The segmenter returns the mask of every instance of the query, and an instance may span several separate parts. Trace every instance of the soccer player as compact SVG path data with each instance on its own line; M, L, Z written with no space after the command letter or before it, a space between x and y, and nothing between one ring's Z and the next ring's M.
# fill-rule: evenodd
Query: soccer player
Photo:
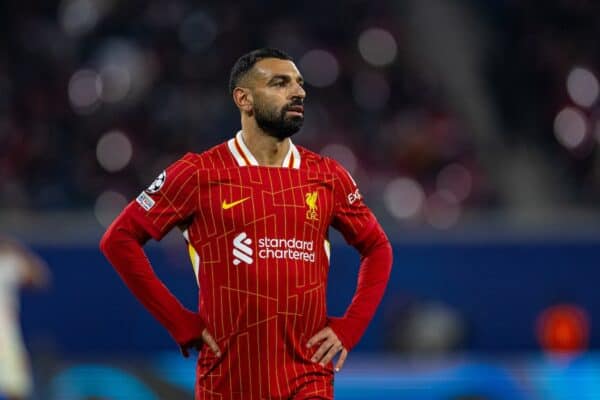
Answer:
M21 333L19 321L19 304L18 293L21 288L42 288L48 285L49 275L45 262L28 249L9 238L0 236L0 398L11 400L18 400L30 398L33 388L28 356Z
M189 153L171 165L116 218L101 240L101 249L133 293L170 333L185 355L193 348L199 349L195 399L329 399L333 398L333 376L343 365L350 350L356 345L374 314L386 287L392 263L392 252L388 239L374 216L365 204L353 179L335 160L321 156L292 143L290 137L302 128L305 93L303 78L291 58L277 49L259 49L242 56L232 68L229 89L241 116L241 130L230 140L200 154ZM151 238L159 240L174 227L180 228L186 241L199 289L199 312L186 310L155 275L142 249L145 242ZM356 293L344 316L340 318L328 317L326 311L326 290L330 253L328 230L330 226L340 231L348 242L361 253L361 262Z

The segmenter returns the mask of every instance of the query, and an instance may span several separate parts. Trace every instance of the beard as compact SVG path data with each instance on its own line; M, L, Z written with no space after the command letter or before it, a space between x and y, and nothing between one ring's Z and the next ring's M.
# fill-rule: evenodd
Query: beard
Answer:
M304 118L302 115L296 115L289 118L286 113L291 106L303 105L301 100L290 103L279 110L269 106L260 101L256 101L254 107L254 116L258 126L270 136L280 139L285 139L293 135L299 131L302 126Z

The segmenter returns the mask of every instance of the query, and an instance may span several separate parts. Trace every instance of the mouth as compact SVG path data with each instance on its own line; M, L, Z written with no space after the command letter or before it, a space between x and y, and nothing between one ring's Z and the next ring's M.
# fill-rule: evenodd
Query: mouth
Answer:
M301 105L296 105L288 107L287 108L286 112L302 116L304 115L304 107Z

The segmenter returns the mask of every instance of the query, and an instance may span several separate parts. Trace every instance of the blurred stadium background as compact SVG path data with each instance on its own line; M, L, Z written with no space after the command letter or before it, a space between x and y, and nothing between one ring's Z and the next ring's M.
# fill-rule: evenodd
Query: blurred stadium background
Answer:
M34 372L36 399L158 399L191 398L195 361L182 359L170 339L132 297L96 248L101 234L121 208L170 163L188 151L202 151L233 136L240 119L226 91L229 68L240 55L256 47L275 46L294 56L308 86L305 126L294 142L337 159L354 174L366 199L390 235L395 247L395 264L388 292L367 334L335 381L338 399L487 400L583 400L600 398L600 297L597 293L600 208L600 46L600 3L592 0L406 0L325 2L309 0L293 3L268 0L245 2L74 0L53 1L5 0L0 7L0 231L26 242L48 262L53 276L51 288L38 293L24 293L21 318ZM181 239L176 234L147 249L158 273L188 307L196 307L195 286ZM329 301L331 314L341 314L353 295L358 258L338 237L330 274Z

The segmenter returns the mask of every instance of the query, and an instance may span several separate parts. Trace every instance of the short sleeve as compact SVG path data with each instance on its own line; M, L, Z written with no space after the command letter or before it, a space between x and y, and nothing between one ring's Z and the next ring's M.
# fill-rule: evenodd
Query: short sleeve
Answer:
M334 183L334 210L333 214L332 227L341 232L347 242L352 245L358 242L369 233L372 228L377 224L377 220L371 211L366 205L356 183L349 173L337 162L332 159L335 178Z
M175 226L190 219L196 212L197 207L199 184L199 171L197 165L193 162L194 154L188 153L182 158L172 164L165 170L143 191L137 197L127 208L125 212L130 212L133 216L155 240L160 240Z

